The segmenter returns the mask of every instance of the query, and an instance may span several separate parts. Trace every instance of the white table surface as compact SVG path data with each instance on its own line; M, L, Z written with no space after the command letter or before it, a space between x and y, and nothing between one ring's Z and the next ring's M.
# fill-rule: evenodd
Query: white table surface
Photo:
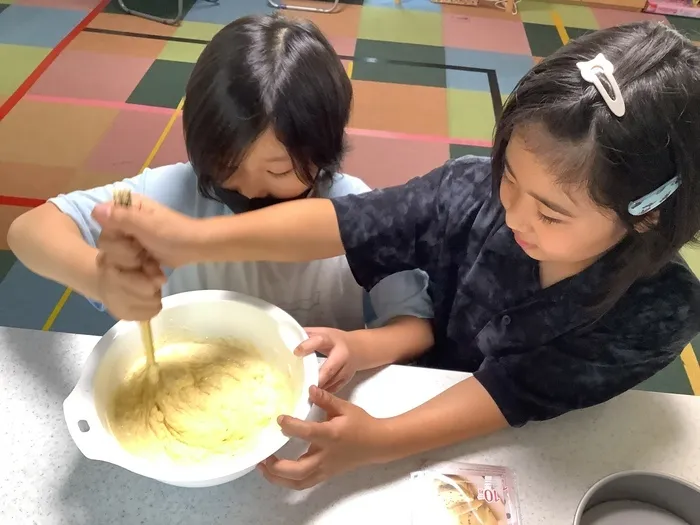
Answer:
M572 414L551 422L531 425L383 467L363 469L299 494L268 485L257 473L219 487L203 489L181 489L138 476L113 465L84 459L71 440L63 418L62 403L78 379L81 366L96 341L96 337L0 328L0 407L3 413L0 428L0 523L17 525L198 524L255 525L259 524L392 525L409 524L409 496L406 485L407 475L426 459L454 459L467 462L508 466L516 472L523 524L569 525L579 500L588 487L608 473L629 469L659 470L700 484L700 397L632 391L602 406ZM463 378L464 374L408 367L392 366L373 374L363 374L350 390L350 399L376 416L392 416L418 405Z

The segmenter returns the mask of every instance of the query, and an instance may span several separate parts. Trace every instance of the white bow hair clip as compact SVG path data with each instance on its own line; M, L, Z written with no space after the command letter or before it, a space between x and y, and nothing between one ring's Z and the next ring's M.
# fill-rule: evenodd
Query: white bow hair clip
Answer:
M625 113L625 104L618 84L613 75L614 67L612 63L605 58L603 54L598 54L594 59L586 62L578 62L577 65L584 80L594 85L613 114L621 118ZM612 98L602 83L599 77L602 73L613 90L614 99Z

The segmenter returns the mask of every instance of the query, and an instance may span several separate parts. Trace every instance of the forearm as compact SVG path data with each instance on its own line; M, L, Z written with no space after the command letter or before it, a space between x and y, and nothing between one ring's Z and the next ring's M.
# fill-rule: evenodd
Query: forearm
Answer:
M201 244L197 248L202 258L208 261L273 261L290 262L307 261L330 258L344 254L336 213L331 200L319 199L306 199L281 204L264 209L233 216L212 218L202 221L202 233L198 240Z
M416 358L431 348L434 343L434 339L431 320L405 316L407 317L398 317L385 326L378 328L353 331L347 333L347 342L349 351L361 371L389 364L409 361Z
M20 261L28 268L36 274L64 285L91 299L98 300L96 258L98 251L85 242L73 220L62 212L52 204L47 203L18 217L10 226L7 238L9 247Z
M507 428L508 424L498 407L489 394L475 378L471 377L450 388L417 408L395 417L382 420L386 444L383 460L387 462L396 460L492 433Z

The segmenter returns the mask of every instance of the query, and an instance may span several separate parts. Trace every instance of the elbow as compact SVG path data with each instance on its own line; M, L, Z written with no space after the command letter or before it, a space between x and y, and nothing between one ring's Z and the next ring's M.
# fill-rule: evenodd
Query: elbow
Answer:
M27 216L32 211L28 211L13 220L7 232L6 241L9 248L16 255L18 255L18 251L21 251L21 240L27 236L28 223Z
M11 223L7 233L7 244L10 249L19 260L26 265L31 247L35 244L36 238L38 232L46 232L46 226L42 220L40 207L28 211L19 216Z

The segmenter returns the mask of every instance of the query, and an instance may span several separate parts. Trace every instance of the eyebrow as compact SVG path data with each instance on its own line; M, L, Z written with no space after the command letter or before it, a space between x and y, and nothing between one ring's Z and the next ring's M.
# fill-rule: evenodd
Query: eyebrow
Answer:
M572 213L568 211L564 208L549 200L536 194L531 192L526 192L547 207L556 212L560 214L568 217L573 218ZM506 168L514 178L518 179L506 157L504 157L504 163Z

